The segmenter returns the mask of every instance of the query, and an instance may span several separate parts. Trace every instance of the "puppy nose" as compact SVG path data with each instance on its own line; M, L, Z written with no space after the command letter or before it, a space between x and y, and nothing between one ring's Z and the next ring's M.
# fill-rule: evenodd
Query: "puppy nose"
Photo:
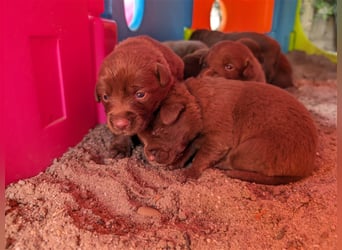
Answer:
M117 129L121 129L122 130L128 127L129 123L130 123L128 119L122 118L118 119L116 119L113 121L112 122L115 128L116 127Z
M153 162L154 161L156 160L156 156L157 152L156 150L151 149L149 150L148 151L148 156L147 156L149 161Z
M146 149L147 153L146 155L149 161L152 162L164 163L168 158L168 153L161 149Z

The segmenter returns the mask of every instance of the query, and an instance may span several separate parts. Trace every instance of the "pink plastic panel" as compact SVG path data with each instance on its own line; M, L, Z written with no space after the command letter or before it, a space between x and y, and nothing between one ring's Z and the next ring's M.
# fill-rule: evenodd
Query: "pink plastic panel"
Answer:
M118 37L117 36L117 25L115 21L111 20L104 19L97 17L89 16L90 28L92 40L93 48L95 48L94 52L93 61L93 66L95 74L96 79L102 62L105 56L109 54L114 48L117 42ZM102 124L106 123L106 115L103 106L100 102L97 106L98 122ZM94 86L94 92L95 90L95 84Z
M1 145L5 145L5 183L8 184L14 181L36 175L50 165L53 159L62 155L68 148L79 142L89 129L95 126L97 122L97 108L94 98L94 91L96 70L93 64L95 48L92 47L88 15L92 11L99 14L103 1L90 1L90 6L86 0L18 0L5 2L6 8L1 10L5 20L4 43L5 52L4 57L5 71L1 94L5 107L5 113L3 117ZM88 6L92 8L89 13Z

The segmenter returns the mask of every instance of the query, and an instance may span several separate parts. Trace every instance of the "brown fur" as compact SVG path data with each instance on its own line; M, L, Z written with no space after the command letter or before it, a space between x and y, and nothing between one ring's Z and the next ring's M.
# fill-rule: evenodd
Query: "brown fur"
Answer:
M96 87L96 98L103 103L107 117L107 125L114 135L131 136L144 129L148 124L153 114L159 106L160 102L165 98L169 90L174 83L183 79L184 64L180 58L170 49L159 42L147 36L137 36L125 40L118 44L115 48L104 60L101 66ZM119 138L113 146L120 153L127 155L127 152L121 152L128 148L127 145L122 145L122 143L128 143L130 140Z
M190 78L183 84L175 85L161 105L158 115L146 130L138 134L144 145L144 151L147 159L152 163L172 166L172 168L182 168L193 157L192 165L184 170L185 178L198 178L204 170L210 167L217 167L225 170L228 176L254 182L269 184L281 184L297 180L310 174L313 169L318 137L315 125L308 110L297 100L286 91L274 86L255 82L245 82L221 78L205 77L201 78Z
M208 48L202 48L204 49L199 49L183 57L184 67L184 79L186 79L190 77L194 77L198 76L201 71L203 67L203 62L206 55L208 54L209 50Z
M219 76L223 77L227 79L233 79L247 81L251 81L266 82L265 75L261 65L249 48L243 44L239 42L231 41L221 41L212 46L209 51L205 57L203 67L200 73L201 76Z
M196 40L173 40L175 41L169 40L171 41L165 41L161 43L173 50L176 54L182 58L187 55L190 54L199 49L208 48L208 46L204 43L200 41Z
M203 56L205 55L209 47L204 43L200 41L194 40L177 40L175 41L166 41L161 43L169 47L179 56L183 59L184 65L184 79L194 76L198 75L202 68L202 64L201 64Z
M276 69L276 73L272 81L278 84L276 84L276 85L282 88L286 88L294 86L293 81L293 72L292 67L286 56L282 53L281 53L279 57L278 63Z
M285 66L278 60L281 60L281 49L279 43L274 39L267 35L259 33L253 32L230 32L226 33L218 31L214 31L203 29L198 29L193 32L190 37L190 40L198 40L204 42L209 48L215 44L220 41L225 40L237 41L238 40L247 38L252 40L256 43L251 43L250 41L246 40L241 41L248 47L249 47L261 64L265 73L266 81L271 84L281 87L285 84L283 80L285 75L284 74L280 77L276 76L281 72L289 72L289 66L291 69L291 65L289 64L283 69L277 67L280 62L280 67ZM293 86L292 77L290 75L288 82L284 85L288 86ZM257 44L258 46L254 45Z

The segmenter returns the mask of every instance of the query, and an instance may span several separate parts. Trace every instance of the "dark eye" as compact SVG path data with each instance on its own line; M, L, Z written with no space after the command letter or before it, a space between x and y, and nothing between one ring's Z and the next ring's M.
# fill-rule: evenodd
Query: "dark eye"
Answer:
M201 65L203 69L208 67L207 63L205 62L203 62L202 65Z
M225 70L229 71L233 69L234 68L232 64L227 64L224 66Z
M108 101L108 97L105 93L102 97L102 99L105 103L106 102Z
M135 94L136 98L141 99L145 97L145 92L141 91L137 91Z

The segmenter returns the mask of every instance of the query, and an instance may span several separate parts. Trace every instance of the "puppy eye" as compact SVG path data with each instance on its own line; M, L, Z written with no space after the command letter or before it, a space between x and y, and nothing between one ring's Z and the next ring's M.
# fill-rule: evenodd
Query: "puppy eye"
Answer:
M105 93L102 97L102 99L105 103L106 102L108 101L108 97Z
M203 61L202 66L203 69L208 67L207 63L205 61L204 63Z
M232 64L227 64L224 66L225 70L229 71L233 69L234 68Z
M145 92L141 91L137 91L135 94L136 98L141 99L145 97Z

